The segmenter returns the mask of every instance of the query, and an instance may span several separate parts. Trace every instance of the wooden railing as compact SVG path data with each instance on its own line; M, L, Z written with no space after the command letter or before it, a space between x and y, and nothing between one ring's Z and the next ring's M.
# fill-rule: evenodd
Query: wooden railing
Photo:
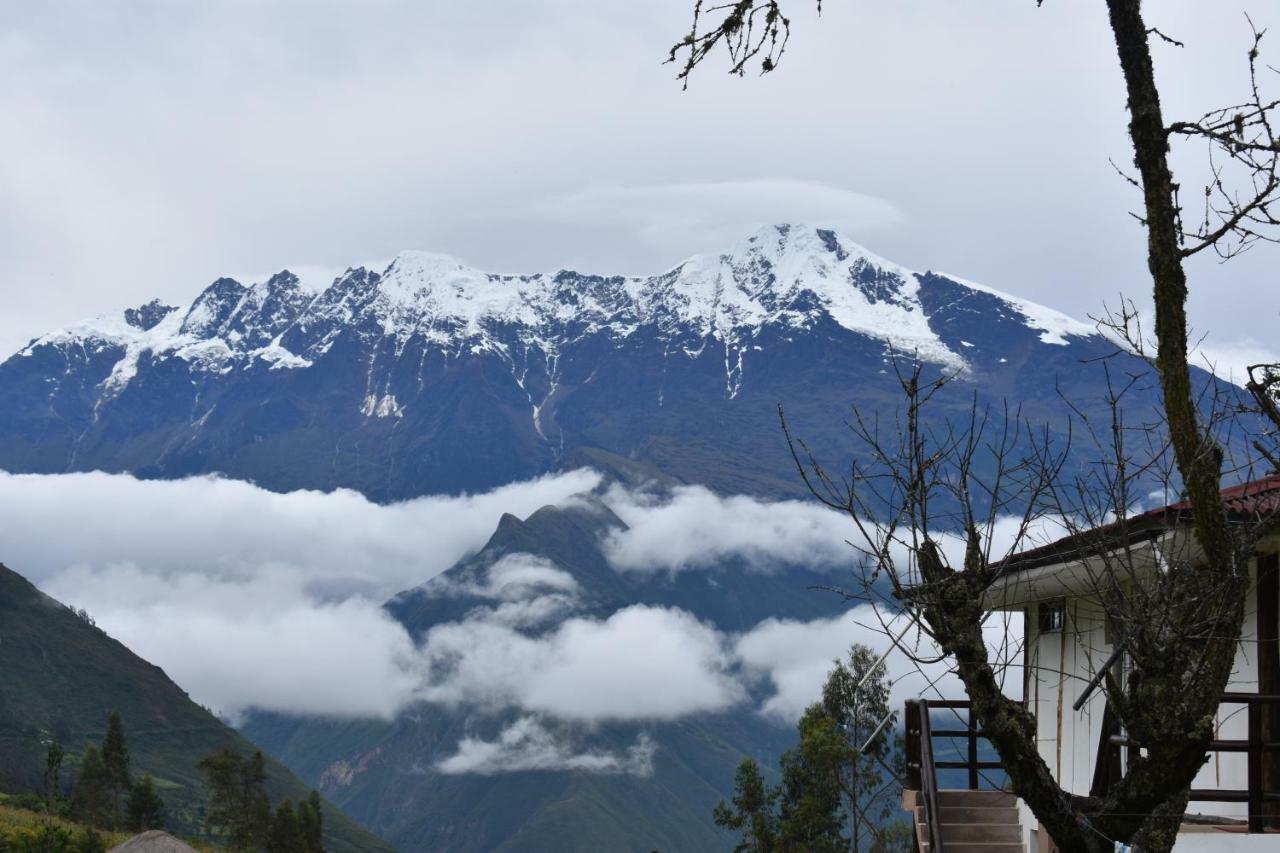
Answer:
M970 704L967 700L937 700L915 699L907 701L905 711L906 738L905 742L908 786L920 794L931 853L941 853L942 845L938 799L939 784L938 771L958 770L966 771L967 788L972 790L982 789L983 770L1000 770L1002 765L997 761L979 761L978 741L984 737L973 719ZM933 742L935 738L958 739L965 741L964 758L956 760L937 760ZM931 710L966 711L962 729L932 727Z
M1264 768L1266 753L1280 752L1280 732L1265 724L1265 716L1272 706L1280 705L1280 695L1267 695L1247 693L1224 693L1221 704L1242 704L1247 707L1248 721L1248 735L1246 740L1216 740L1210 743L1210 752L1247 753L1247 789L1192 789L1189 800L1197 802L1224 802L1247 803L1249 833L1262 833L1268 829L1268 822L1280 821L1280 814L1267 815L1264 806L1265 802L1280 802L1280 791L1267 789L1269 780L1271 786L1276 786L1278 780L1265 778ZM1275 772L1280 776L1280 762Z
M921 793L932 851L939 851L938 771L957 770L966 771L968 789L979 790L984 782L982 770L1001 770L1000 761L979 761L978 741L983 737L973 718L968 700L933 700L917 699L906 702L906 761L909 787ZM1268 830L1268 822L1280 824L1280 808L1275 815L1267 815L1264 803L1280 801L1280 761L1276 762L1273 778L1267 779L1265 755L1280 752L1280 725L1266 725L1266 714L1280 704L1280 695L1229 692L1223 694L1222 703L1246 705L1248 717L1248 738L1243 740L1216 740L1210 743L1210 752L1247 753L1247 787L1243 789L1191 789L1190 800L1194 802L1223 802L1248 803L1248 832L1260 833ZM958 760L937 760L933 744L935 737L964 741L963 758ZM963 728L936 728L931 727L930 710L966 711ZM1113 739L1113 743L1135 745L1122 735ZM1272 717L1280 723L1280 710Z
M928 700L908 700L905 709L906 741L908 782L920 794L924 810L930 853L942 853L943 847L940 826L940 808L938 802L938 789L932 745L933 734L931 730ZM913 826L919 823L913 820Z

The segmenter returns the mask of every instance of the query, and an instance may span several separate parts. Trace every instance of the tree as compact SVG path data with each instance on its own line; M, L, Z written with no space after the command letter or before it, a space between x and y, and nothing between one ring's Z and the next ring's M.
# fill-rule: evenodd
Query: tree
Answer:
M837 765L836 779L844 799L852 850L856 853L874 848L894 812L900 808L897 795L901 789L902 768L890 766L896 759L900 764L901 750L895 752L892 735L897 715L889 709L889 683L883 675L877 676L879 662L869 647L855 643L848 653L847 662L837 661L824 686L821 706L825 715L834 722L840 738L841 759Z
M1135 459L1124 443L1129 430L1116 406L1110 458L1099 459L1098 489L1081 492L1080 482L1060 482L1063 458L1044 443L1026 454L1018 415L990 421L976 408L969 423L929 430L919 416L942 383L913 368L902 377L905 416L896 436L882 436L879 425L855 415L854 436L869 450L872 462L842 478L831 478L801 444L791 443L800 472L818 499L853 516L872 579L886 577L913 620L950 662L970 698L973 715L1000 756L1012 785L1063 851L1110 851L1116 839L1152 852L1172 849L1195 775L1206 761L1218 706L1230 675L1243 623L1249 556L1257 530L1230 526L1220 495L1225 456L1213 419L1201 410L1188 361L1186 258L1210 249L1227 259L1262 241L1277 241L1280 151L1275 122L1279 102L1261 96L1257 65L1263 32L1256 30L1248 54L1250 92L1240 103L1209 111L1196 120L1165 123L1154 71L1151 40L1179 44L1145 21L1140 0L1104 0L1128 98L1129 129L1136 175L1125 177L1140 193L1155 316L1154 352L1148 353L1134 312L1125 308L1105 321L1148 360L1162 392L1162 423L1146 435L1154 447L1147 459ZM1109 615L1120 617L1132 670L1126 682L1105 678L1107 708L1142 747L1103 797L1076 798L1059 785L1037 750L1035 721L1025 707L1005 696L982 634L984 593L1000 571L990 549L997 511L1017 511L1023 522L1011 551L1052 508L1124 518L1133 506L1131 489L1144 481L1134 470L1159 465L1171 455L1174 464L1165 483L1186 496L1198 554L1175 562L1135 593L1121 581L1138 573L1081 528L1080 548L1108 563L1095 589ZM756 62L763 74L775 70L789 44L790 24L779 0L732 0L711 6L695 0L691 32L671 48L669 61L684 61L678 76L687 85L693 70L723 46L737 75ZM1202 216L1186 216L1169 162L1170 144L1179 138L1204 142L1210 151ZM1251 370L1251 388L1260 412L1280 428L1275 365ZM949 559L939 527L949 524L963 542L962 553Z
M823 688L823 700L808 707L798 723L799 745L786 751L780 759L781 783L773 788L766 787L755 760L743 759L735 778L735 795L730 803L720 802L715 811L716 824L743 835L737 850L830 853L849 850L887 853L909 849L898 826L890 820L895 793L901 790L898 774L889 764L893 752L890 733L895 716L887 710L888 683L868 648L855 644L850 650L847 663L836 660Z
M317 791L312 790L306 801L300 802L298 806L298 819L304 842L304 849L309 853L323 853L323 818L321 798Z
M286 799L279 804L271 821L266 848L268 853L307 853L306 842L301 824L290 800Z
M779 798L779 821L782 849L789 851L811 851L815 853L833 853L849 849L849 843L842 831L846 822L842 812L842 794L840 776L845 763L851 759L844 737L838 730L836 721L826 714L819 703L807 708L798 725L800 744L784 753L781 759L782 782Z
M774 808L777 792L768 789L761 775L759 765L752 759L745 757L739 765L735 774L735 793L730 802L721 801L714 809L714 820L716 825L741 834L742 840L734 849L736 853L773 853L780 850Z
M107 784L110 799L113 828L123 825L124 798L132 787L129 752L120 715L113 711L108 716L108 727L102 744L101 757L106 770Z
M201 760L200 767L206 777L208 792L206 819L210 831L222 838L230 850L259 850L267 844L271 821L270 801L265 788L265 762L260 750L247 758L228 748L211 753Z
M46 753L46 767L44 779L45 785L45 808L46 824L51 824L53 816L59 812L60 807L59 803L61 794L60 781L61 767L66 753L55 738L48 743Z
M129 829L134 832L140 832L152 829L162 829L164 824L164 804L156 790L152 777L149 773L144 775L142 781L132 787L129 795L126 809Z
M110 825L112 818L111 808L110 777L106 766L97 747L91 744L86 749L81 759L78 775L73 793L72 805L73 813L78 820L93 827L98 827Z

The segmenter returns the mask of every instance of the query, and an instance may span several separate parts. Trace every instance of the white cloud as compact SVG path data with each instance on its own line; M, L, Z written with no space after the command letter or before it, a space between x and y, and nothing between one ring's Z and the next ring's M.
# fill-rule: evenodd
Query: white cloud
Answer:
M611 532L604 543L607 558L617 571L674 572L721 567L726 560L739 559L752 571L778 571L792 565L827 571L856 570L865 563L870 546L850 517L809 500L772 502L749 496L720 496L702 486L681 486L664 495L628 491L615 486L605 495L606 504L628 527ZM1023 530L1021 519L1003 515L982 532L991 560L1000 559L1010 552L1043 543L1067 532L1061 525L1041 518ZM915 568L909 531L897 530L889 544L889 555L899 576L910 577ZM948 533L935 533L935 538L951 566L958 567L962 564L966 545L961 537ZM869 522L864 528L873 536L884 536L884 530Z
M682 610L634 605L617 611L604 620L570 617L549 633L535 637L483 617L433 626L423 638L421 653L426 676L418 695L430 702L475 705L495 710L515 707L564 719L591 722L609 720L658 720L727 709L744 696L731 671L732 661L722 635Z
M527 600L533 591L550 590L568 594L576 593L579 585L573 576L545 558L535 555L518 552L504 555L483 571L484 578L452 582L445 578L424 587L423 592L434 595L465 595L508 602Z
M1076 4L941 4L925 17L886 2L797 7L793 44L778 74L741 80L725 74L719 57L682 93L662 52L688 28L689 3L567 0L502 5L438 0L340 0L306 5L290 0L218 3L7 3L0 38L0 110L7 120L0 151L0 273L6 309L0 317L0 351L13 351L35 334L85 316L158 296L177 302L220 274L306 262L334 267L412 247L457 253L483 268L535 271L566 264L601 272L660 269L692 251L714 250L706 236L748 218L843 216L845 189L886 197L911 214L910 227L876 231L873 249L910 267L950 269L1084 317L1122 284L1138 297L1147 278L1142 231L1126 214L1135 199L1106 163L1127 151L1122 88L1105 16L1083 14ZM1160 57L1167 113L1191 117L1238 97L1247 26L1218 3L1163 3L1154 24L1185 37L1187 47ZM1192 309L1200 328L1241 329L1264 340L1275 321L1273 252L1261 247L1228 265L1206 262L1193 272ZM653 223L686 199L694 226L681 246ZM565 200L536 221L492 212L528 208L545 198ZM1275 25L1274 2L1244 0L1260 26ZM1207 164L1195 146L1182 180L1190 187ZM602 210L610 199L641 209L635 216ZM565 224L573 215L606 213L604 223ZM1251 297L1261 310L1238 310ZM851 81L833 94L831 80Z
M936 646L902 615L875 611L870 605L862 605L836 617L807 621L768 619L736 638L733 652L748 674L767 680L772 692L762 701L760 712L780 722L794 722L808 705L820 698L821 688L836 659L844 657L852 644L857 643L871 648L878 655L889 651L883 668L891 683L890 710L900 708L903 701L910 698L963 698L963 689L946 662L916 664L911 658L931 659L937 655ZM1020 614L992 614L984 628L993 663L1007 663L1022 631ZM1021 670L999 667L1006 672L1006 690L1016 697L1021 691Z
M160 666L197 700L232 718L251 706L290 713L361 717L391 717L412 699L419 682L416 651L410 636L373 601L356 597L333 603L317 602L305 593L305 577L296 570L265 571L254 577L235 580L188 575L166 576L119 564L96 569L77 567L49 581L43 588L60 600L88 602L98 624L145 659Z
M490 740L468 737L442 766L444 772L501 772L538 767L638 773L645 767L646 744L620 753L575 748L571 732L609 722L663 721L745 707L756 697L764 714L789 723L816 697L833 660L856 641L882 651L889 643L868 607L839 617L805 622L771 619L733 637L677 608L635 605L601 616L583 616L580 584L565 568L532 554L510 553L465 579L429 584L425 589L478 597L484 602L451 622L434 625L416 642L378 606L389 594L418 583L484 543L505 510L526 515L597 484L597 474L577 471L466 498L430 498L379 507L350 492L273 494L244 483L207 478L167 482L100 474L0 476L0 556L60 600L87 609L107 631L168 672L198 700L230 715L254 707L293 713L390 717L417 701L528 719ZM737 556L758 571L783 563L837 566L850 559L848 519L810 505L716 496L702 488L676 489L669 502L612 489L606 499L632 528L609 543L610 552L623 570L682 571ZM888 662L897 700L928 686L899 653ZM995 538L1007 539L1015 523L1002 519ZM993 619L992 637L1004 634Z
M525 515L596 484L596 474L581 471L513 485L477 496L424 498L390 506L376 505L351 491L272 493L242 482L202 477L178 481L141 481L125 476L96 473L42 476L0 473L0 553L5 563L63 602L87 609L102 627L146 659L162 667L199 701L230 715L252 706L290 712L342 715L392 715L411 699L420 682L417 653L409 635L383 612L379 604L395 592L421 582L485 543L505 510ZM548 566L500 566L494 593L505 594L537 582L561 591L573 580ZM556 600L539 604L514 602L495 617L523 625Z
M0 533L0 551L7 563L38 583L75 565L104 566L128 562L157 574L241 578L257 574L262 567L295 567L305 572L308 589L319 598L341 597L357 591L378 599L426 581L488 541L504 511L522 516L595 486L599 475L583 470L505 486L477 496L421 498L391 505L374 504L355 491L274 493L240 481L207 477L170 481L138 480L130 476L95 473L56 475L16 475L0 472L0 512L7 521Z
M1237 340L1218 341L1210 338L1200 343L1191 356L1191 363L1210 370L1219 377L1238 385L1243 385L1249 380L1248 367L1252 365L1280 363L1280 354L1274 345L1265 343L1250 337L1244 337Z
M783 564L802 564L812 568L850 567L855 564L857 554L846 542L852 529L848 518L812 502L770 502L747 496L719 496L702 486L675 488L669 499L640 496L615 488L610 490L605 502L626 524L628 529L615 532L606 542L606 551L612 565L620 570L673 571L711 567L731 558L741 558L756 570L777 569Z
M647 777L652 775L655 744L647 734L641 733L633 745L623 752L597 750L576 752L566 737L553 734L534 716L525 716L508 726L492 742L474 737L466 737L460 740L456 753L436 763L436 768L447 775L469 773L485 775L523 771L576 771L603 774L623 774Z

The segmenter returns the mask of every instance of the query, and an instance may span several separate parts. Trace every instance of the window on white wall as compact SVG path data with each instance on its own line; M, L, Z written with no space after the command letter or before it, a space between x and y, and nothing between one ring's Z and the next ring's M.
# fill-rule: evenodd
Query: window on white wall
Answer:
M1059 633L1063 630L1065 621L1065 604L1062 600L1053 602L1041 602L1038 606L1038 629L1040 633Z

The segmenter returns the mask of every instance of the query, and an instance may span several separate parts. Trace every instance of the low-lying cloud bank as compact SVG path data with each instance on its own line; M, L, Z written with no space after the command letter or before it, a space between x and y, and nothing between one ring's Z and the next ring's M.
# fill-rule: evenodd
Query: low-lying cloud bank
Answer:
M785 501L771 502L748 496L721 496L701 486L684 486L662 496L637 494L615 487L609 490L604 500L628 527L609 536L605 549L612 565L619 570L676 572L714 567L730 559L742 559L751 569L768 571L786 565L802 565L821 570L853 566L857 552L846 542L851 532L849 519L814 502Z
M725 710L745 696L732 671L733 662L725 636L680 609L634 605L617 611L604 620L571 617L546 634L532 636L482 616L435 626L424 636L420 651L425 668L419 697L430 702L501 710L514 708L581 722L669 720L692 714Z
M473 710L511 721L493 737L468 736L434 768L441 773L494 773L539 769L644 775L651 772L655 744L646 736L619 750L584 749L572 734L610 723L648 725L748 706L780 722L792 722L817 695L832 662L857 641L881 651L889 646L877 615L865 605L842 616L805 622L770 619L741 634L728 634L678 608L636 605L600 617L583 613L578 581L564 568L534 554L509 554L467 580L431 586L438 595L465 595L483 602L455 621L435 625L416 641L380 607L396 591L419 585L485 544L505 511L523 516L599 486L598 474L581 470L505 487L479 496L425 498L389 506L373 504L354 492L275 494L241 482L210 478L155 482L99 473L39 476L0 474L0 559L60 600L86 609L106 631L170 673L197 700L231 716L253 708L298 714L389 718L418 701ZM622 572L678 572L716 569L735 559L748 571L770 571L796 564L835 570L853 566L848 520L816 505L719 496L699 487L679 488L661 498L614 488L603 499L628 526L602 543L614 567ZM919 671L897 652L887 661L896 699L929 691L942 670Z
M0 559L34 580L49 578L75 565L104 566L130 564L167 576L189 575L241 579L289 566L305 570L309 593L321 598L342 599L357 593L380 599L433 577L485 543L506 511L523 517L548 504L555 504L598 485L600 475L585 469L514 484L475 496L423 498L382 506L351 490L275 493L241 481L206 476L166 482L97 472L56 475L17 475L0 472L0 509L6 522L0 533Z

